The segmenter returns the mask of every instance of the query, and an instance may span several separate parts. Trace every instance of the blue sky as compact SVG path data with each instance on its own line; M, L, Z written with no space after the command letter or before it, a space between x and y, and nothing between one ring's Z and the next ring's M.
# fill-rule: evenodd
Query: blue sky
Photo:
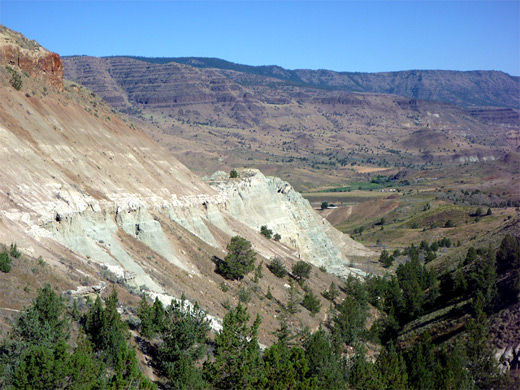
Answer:
M415 69L480 70L501 70L513 75L520 75L520 1L221 1L17 1L0 0L0 23L37 41L45 47L62 55L84 54L97 56L130 55L168 57L191 56L216 57L239 63L254 65L278 65L291 69L302 68L365 72L390 71Z

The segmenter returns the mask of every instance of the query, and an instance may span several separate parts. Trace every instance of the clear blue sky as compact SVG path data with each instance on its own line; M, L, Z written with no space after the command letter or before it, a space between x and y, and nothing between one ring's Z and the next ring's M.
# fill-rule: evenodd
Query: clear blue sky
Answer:
M97 56L130 55L168 57L191 56L216 57L239 63L254 65L276 64L289 69L301 68L369 72L417 69L477 70L501 70L513 75L520 75L520 4L518 0L508 1L258 1L18 1L0 0L0 23L37 41L45 47L62 55L84 54Z

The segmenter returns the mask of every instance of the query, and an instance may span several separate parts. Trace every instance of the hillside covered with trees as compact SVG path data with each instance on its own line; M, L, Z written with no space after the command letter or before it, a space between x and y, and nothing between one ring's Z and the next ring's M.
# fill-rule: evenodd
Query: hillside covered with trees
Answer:
M41 289L29 308L24 309L0 344L0 386L6 389L150 389L158 388L179 389L363 389L385 388L406 389L429 388L468 389L511 388L515 385L507 370L500 372L489 344L489 317L518 300L520 289L520 240L507 234L497 250L470 248L464 260L455 271L438 276L419 261L419 249L407 250L411 260L398 266L395 276L370 277L364 281L350 277L339 287L347 296L339 302L337 288L333 283L323 295L330 301L329 318L316 331L294 326L293 315L305 301L288 302L280 316L275 343L267 347L259 346L257 334L263 320L258 316L252 321L247 307L241 303L229 308L220 331L213 333L205 313L197 304L191 305L182 298L165 307L158 298L153 302L143 295L139 306L134 309L135 316L122 317L118 311L118 295L115 289L103 300L99 297L94 301L63 296L49 285ZM449 306L453 315L466 318L462 333L440 335L424 331L411 337L404 331L418 317ZM157 374L156 384L140 372L136 351L145 349L151 358L148 363ZM300 264L293 269L301 277L291 276L305 289L305 266ZM378 312L377 319L368 325L374 309ZM292 289L295 282L290 276Z

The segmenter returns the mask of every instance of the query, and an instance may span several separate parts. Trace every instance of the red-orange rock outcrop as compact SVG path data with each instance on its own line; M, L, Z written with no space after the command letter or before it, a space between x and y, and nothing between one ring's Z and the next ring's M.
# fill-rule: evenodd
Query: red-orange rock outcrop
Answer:
M59 55L45 49L35 42L28 39L4 26L0 26L0 65L7 65L17 67L20 71L25 72L32 77L47 81L50 85L59 90L63 90L63 85L64 65Z

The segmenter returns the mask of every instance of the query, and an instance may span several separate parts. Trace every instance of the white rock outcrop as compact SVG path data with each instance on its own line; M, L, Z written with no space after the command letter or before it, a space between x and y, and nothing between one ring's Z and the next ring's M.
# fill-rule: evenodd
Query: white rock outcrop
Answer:
M224 195L226 211L238 220L254 230L259 231L261 226L265 225L274 232L281 235L281 242L294 249L297 256L317 266L323 266L333 273L344 275L352 271L348 266L348 256L367 256L374 255L366 247L338 231L327 221L314 211L307 200L288 183L276 177L266 177L257 169L248 169L241 172L241 179L235 180L209 180L211 186Z

